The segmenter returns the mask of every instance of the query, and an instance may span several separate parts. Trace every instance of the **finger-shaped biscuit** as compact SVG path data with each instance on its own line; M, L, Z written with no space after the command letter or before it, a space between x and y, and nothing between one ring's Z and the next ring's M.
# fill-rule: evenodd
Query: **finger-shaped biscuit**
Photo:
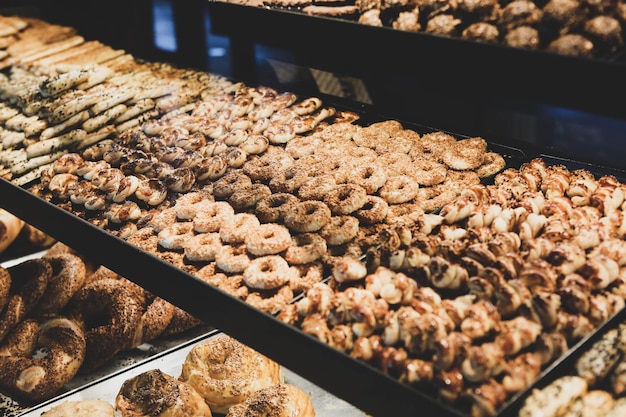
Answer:
M40 86L40 92L43 97L50 97L58 95L62 92L70 89L83 82L87 81L89 77L89 72L83 69L77 69L55 75L43 81Z
M53 137L68 129L81 123L88 119L90 115L88 111L85 110L71 117L64 121L48 127L41 132L40 136L40 140L45 140Z
M76 144L83 140L87 137L87 132L82 129L75 129L65 134L45 140L34 143L26 147L26 152L29 159L54 152L60 149L69 148L71 145Z
M122 114L127 110L127 106L124 104L118 104L97 115L92 117L88 119L82 124L82 128L87 132L92 132L102 127L110 121L114 119Z

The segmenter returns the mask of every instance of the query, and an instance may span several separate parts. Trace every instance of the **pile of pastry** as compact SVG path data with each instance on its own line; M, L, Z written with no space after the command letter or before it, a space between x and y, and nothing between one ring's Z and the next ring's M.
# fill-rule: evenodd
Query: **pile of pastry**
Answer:
M390 119L365 126L357 125L358 115L326 106L316 97L302 98L263 87L242 87L235 91L209 97L195 103L189 112L151 120L79 152L63 155L42 173L42 180L31 191L155 254L266 311L277 311L297 294L324 278L337 255L362 256L375 241L381 227L399 216L435 210L454 198L464 188L505 168L504 156L490 150L482 137L460 139L443 132L420 133Z
M596 176L586 170L572 170L560 165L547 165L541 158L524 163L519 169L509 168L496 175L494 184L469 186L437 212L398 216L379 231L378 244L370 247L361 259L343 257L334 263L331 280L313 285L302 299L284 308L278 315L281 319L406 383L414 385L459 408L467 408L475 416L493 416L514 395L524 390L539 377L540 372L623 308L626 294L626 215L626 186L612 175Z
M236 85L220 77L158 63L141 63L125 51L112 48L97 41L87 41L70 28L53 25L41 21L15 18L2 18L11 22L20 22L14 33L6 36L12 40L6 48L6 69L0 76L0 175L20 186L38 178L42 170L64 153L80 150L152 118L171 113L205 95L226 91Z
M524 401L519 413L520 417L536 416L540 414L547 417L563 415L578 415L582 417L616 417L626 415L626 397L623 396L626 391L626 363L623 358L626 353L626 327L621 323L618 327L611 329L605 333L577 358L571 373L559 377L542 387L533 389Z
M126 239L146 224L162 235L155 250L171 259L180 258L192 269L213 265L213 256L189 252L208 249L207 226L199 226L193 233L177 236L193 224L193 209L182 209L183 204L199 203L201 199L222 201L238 213L255 217L257 223L272 223L286 238L277 247L243 254L251 257L286 254L289 246L295 246L286 257L290 267L308 265L297 285L302 289L321 279L320 262L330 251L351 252L362 226L372 229L401 213L417 210L434 210L450 199L466 184L477 183L505 167L504 157L488 150L484 138L461 140L440 131L423 136L395 121L384 121L365 126L356 124L359 114L330 107L316 97L304 97L263 87L248 87L205 74L157 63L139 63L126 53L90 64L73 63L75 42L62 42L56 49L35 44L31 53L12 54L11 65L0 86L2 102L0 162L5 176L19 186L40 178L29 190ZM30 30L41 30L42 22L28 22L15 37L27 40ZM242 273L241 266L232 267L233 255L218 267L218 272ZM318 208L321 218L309 225L301 224L310 214L307 206ZM170 219L176 205L177 224L162 232L163 219ZM240 251L240 240L222 241L232 251ZM282 214L298 202L298 208L284 224ZM187 251L179 241L196 234ZM292 297L290 291L282 291L279 306ZM264 300L268 294L258 301L273 311L277 304ZM254 289L276 291L260 283Z
M177 335L202 325L202 321L136 285L107 268L88 259L61 243L55 243L42 257L25 260L8 267L0 267L0 367L3 371L0 377L0 388L18 401L39 402L59 394L77 374L87 375L109 364L116 355L157 339Z
M218 334L194 345L185 357L179 377L157 368L151 369L130 377L124 381L112 402L99 398L63 401L41 414L46 417L61 417L69 415L80 417L96 416L111 417L119 415L125 417L141 415L152 416L210 417L217 414L232 417L292 416L315 417L314 405L308 394L299 387L286 381L279 364L225 334Z

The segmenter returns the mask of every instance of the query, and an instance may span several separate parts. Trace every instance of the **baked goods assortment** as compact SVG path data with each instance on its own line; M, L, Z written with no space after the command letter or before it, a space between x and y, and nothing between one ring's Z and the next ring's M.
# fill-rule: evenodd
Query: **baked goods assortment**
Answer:
M112 398L86 398L65 400L52 405L42 413L41 417L75 415L102 415L161 417L210 417L215 415L240 416L293 416L312 417L316 415L314 405L310 395L294 383L285 381L280 365L223 333L218 333L191 345L182 361L180 375L174 375L156 367L140 371L124 379Z
M41 181L30 188L32 192L121 237L135 245L267 312L276 312L305 290L325 277L336 256L348 253L360 257L371 243L366 236L376 234L378 227L401 214L434 210L451 200L461 188L492 176L507 165L503 156L488 149L485 139L478 137L461 139L440 130L421 134L392 119L363 126L356 123L358 114L334 109L315 97L300 98L291 93L282 93L270 88L241 86L236 91L205 97L189 106L188 111L153 119L80 151L64 154L41 172Z
M624 379L625 325L621 324L616 328L610 329L605 333L577 358L571 373L556 378L542 387L533 389L525 399L520 410L520 417L534 416L539 414L549 416L566 415L565 412L576 413L581 416L614 417L624 415L626 411L626 399L623 395L625 391Z
M164 64L140 62L125 53L80 64L70 59L81 55L72 48L85 47L71 30L54 29L74 39L55 48L35 43L31 54L20 48L11 49L8 72L0 84L3 110L0 157L6 179L251 305L290 324L408 384L414 385L475 416L494 416L510 397L528 387L541 371L624 306L623 264L625 186L615 178L532 160L515 169L481 137L460 137L438 130L419 132L394 119L365 123L356 112L339 110L316 97L303 97L265 87L252 87ZM16 371L0 381L5 389L32 400L51 397L77 372L93 372L123 350L200 325L201 321L102 266L87 264L78 254L51 254L1 275L4 306L0 341ZM161 396L183 395L188 408L207 414L194 392L203 397L212 412L240 415L247 407L261 409L285 396L304 410L312 409L305 395L280 383L280 375L270 371L270 387L254 385L254 394L236 397L237 407L223 397L243 387L225 389L222 379L218 401L207 399L210 382L197 363L216 359L194 350L195 365L186 362L179 380L154 372L131 380L123 389L117 406L130 414L147 413L142 407L164 407L156 413L186 414L143 397L151 386L171 390ZM36 369L55 369L53 385L22 381L20 366L32 367L32 352L16 348L15 340L51 326L43 320L53 314L64 334L71 328L77 343L44 346L56 352ZM42 23L27 20L13 36L30 40L30 30L41 31ZM449 31L460 18L432 11L441 30ZM497 5L487 2L471 10L484 16L494 15ZM491 27L475 26L465 36L493 36ZM417 25L416 14L403 16L399 28ZM507 25L517 28L515 10L506 12ZM531 10L526 19L535 19L531 4L519 4L520 10Z
M0 380L0 388L20 401L35 403L49 399L61 393L65 387L78 373L85 375L101 368L121 352L128 351L156 339L175 335L202 325L201 321L162 299L151 294L105 267L92 262L61 243L56 243L40 257L21 261L9 267L0 269L0 367L3 371Z
M284 378L279 364L249 347L241 343L225 334L219 334L205 343L201 343L193 347L184 361L179 379L194 388L214 413L227 414L232 406L243 402L256 392L282 382Z
M515 394L525 389L538 378L540 372L625 307L623 254L625 185L610 175L596 177L587 170L570 170L561 165L547 165L542 159L534 159L518 168L509 168L495 175L494 185L471 185L435 213L399 216L380 231L378 245L372 246L364 259L343 258L335 263L330 281L315 284L301 300L289 305L278 314L280 318L357 359L368 363L408 384L414 385L476 416L492 416Z
M204 95L229 90L234 84L221 77L174 67L168 64L140 62L131 55L95 41L88 41L69 28L51 24L35 19L21 19L17 17L5 17L6 22L17 22L13 33L6 36L8 41L4 51L6 56L3 60L5 71L0 74L0 174L20 186L37 178L43 169L65 153L82 149L146 120L175 111Z
M412 1L358 0L354 1L284 0L234 0L231 2L256 7L296 10L309 15L340 18L367 25L455 38L472 41L498 44L518 48L541 50L559 54L580 56L590 58L603 58L622 49L624 45L624 5L620 2L596 2L572 0L544 0L540 1L524 0L505 1L491 0L472 1L462 0L422 0Z

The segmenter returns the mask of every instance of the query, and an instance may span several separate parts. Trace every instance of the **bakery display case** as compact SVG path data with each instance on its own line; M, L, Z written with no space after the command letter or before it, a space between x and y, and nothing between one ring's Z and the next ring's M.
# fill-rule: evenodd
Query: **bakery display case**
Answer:
M322 120L337 116L355 117L361 129L377 125L392 129L389 120L401 121L403 128L421 136L436 130L455 137L458 141L484 135L484 151L503 156L502 171L537 165L540 158L547 166L563 166L571 172L589 171L597 178L611 177L623 182L626 178L618 153L580 139L572 149L571 143L542 142L540 135L521 138L516 128L525 129L523 124L510 126L511 119L497 120L506 126L508 135L493 131L494 123L480 123L483 117L514 113L510 108L495 110L502 102L516 109L532 103L533 110L570 111L590 116L595 128L621 130L623 110L606 97L622 96L622 55L589 59L521 49L375 27L341 19L306 15L296 10L275 10L238 4L188 1L178 4L180 16L192 17L207 12L213 33L230 37L234 82L244 82L256 94L267 81L260 79L253 53L258 43L289 51L295 65L361 79L372 97L371 104L331 95L299 85L292 91L273 86L285 94L294 93L292 104L312 95L329 112ZM469 416L468 405L445 402L429 387L401 382L390 358L383 370L331 346L278 314L262 311L221 288L208 284L193 273L142 249L104 228L83 210L73 210L49 193L49 177L39 189L36 179L17 184L10 180L0 179L0 205L41 230L99 262L119 274L270 357L294 373L290 378L303 378L369 414ZM522 389L495 402L497 409L483 408L481 393L473 392L482 406L472 412L514 417L531 391L568 372L576 358L604 334L624 320L624 310L596 322L594 330L576 339L563 354L542 368L540 373ZM118 33L118 39L102 28L92 27L88 35L149 61L167 61L204 70L211 65L199 51L207 48L197 20L186 31L179 27L181 47L173 55L157 50L149 39ZM43 12L45 7L33 2L34 9L55 21L85 26L85 11L72 9L73 14L60 16L59 10ZM144 2L137 1L130 7L107 5L105 10L116 17L124 9L130 27L134 18L147 18ZM508 186L492 173L482 177L481 185ZM335 274L327 268L323 282L340 290L348 288L333 281ZM602 139L602 145L619 150L620 144L610 137ZM150 25L144 21L131 29L144 36ZM442 205L431 210L434 215L445 217ZM307 296L303 294L288 303L293 306ZM454 163L448 161L448 172L467 170L450 168ZM367 252L359 261L367 261ZM525 120L517 114L516 122Z

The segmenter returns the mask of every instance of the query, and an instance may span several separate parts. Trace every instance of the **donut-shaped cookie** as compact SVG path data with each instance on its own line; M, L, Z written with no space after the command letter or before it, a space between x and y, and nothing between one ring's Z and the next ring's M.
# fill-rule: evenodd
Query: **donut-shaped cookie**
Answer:
M219 231L221 240L227 244L236 244L245 242L250 232L258 227L260 223L258 219L255 215L248 213L237 213L231 217L230 221L223 225L222 226Z
M288 283L291 276L291 272L288 263L283 257L276 255L269 255L252 259L243 272L243 277L245 284L254 289L268 290L275 289Z
M217 253L222 246L222 242L219 233L214 232L212 233L199 233L187 240L187 241L184 247L184 252L186 259L193 262L206 261L214 261Z
M293 231L298 232L316 232L326 225L329 221L332 213L326 204L320 201L308 200L295 204L290 212L286 213L284 217L284 222L287 227Z
M316 414L313 404L309 396L301 389L295 385L284 383L279 383L255 392L243 402L230 408L226 417L265 417L269 416L276 417L314 417Z
M361 208L365 204L367 197L366 189L356 184L340 184L330 191L323 199L331 211L332 214L337 215L348 215Z
M347 216L333 216L327 224L320 230L319 234L326 241L329 246L338 246L351 241L356 237L359 229L359 220L355 217L345 215Z
M124 381L115 399L116 411L123 417L136 417L140 416L165 417L212 417L211 410L202 397L195 389L185 382L179 380L172 376L165 373L158 369L151 369Z
M177 218L176 209L173 207L169 207L161 210L151 215L147 221L146 226L150 227L157 233L177 222Z
M268 148L267 152L261 155L249 159L242 169L245 175L249 176L252 180L265 183L270 181L276 173L281 171L293 165L294 159L288 154L281 150L280 151L276 150L269 152L273 148Z
M268 184L273 193L285 193L296 194L298 190L309 178L308 174L298 165L294 165L276 174L270 181Z
M268 198L272 193L268 186L258 183L248 185L250 186L236 190L228 199L229 204L235 209L233 210L240 212L254 209L257 203L264 198Z
M456 142L456 138L448 133L437 131L422 135L421 139L419 142L423 150L425 156L436 161L440 161L443 153L448 149L450 149Z
M166 249L179 250L184 249L185 246L188 240L194 236L194 224L191 222L175 222L157 233L159 245Z
M406 175L397 175L388 178L385 184L379 190L379 196L383 198L388 204L399 204L408 202L417 196L419 187L418 183L410 177Z
M476 169L476 172L480 178L485 178L494 175L506 167L506 161L499 153L489 151L485 153L482 164Z
M247 251L245 244L239 244L237 245L223 245L216 254L215 265L221 270L227 273L234 274L242 273L249 264L250 262L250 257Z
M222 201L217 201L206 205L196 213L193 219L193 227L195 231L199 233L218 232L223 224L227 224L235 214L232 206L226 202Z
M302 265L314 262L326 254L327 248L326 240L317 233L302 233L302 234L293 235L291 244L285 252L284 256L286 261L291 265Z
M84 262L79 256L69 253L46 257L52 268L52 274L48 282L46 290L34 309L33 314L37 315L44 314L58 313L64 308L76 292L82 287L85 282L86 276L86 267Z
M364 204L361 208L353 214L358 218L360 222L367 224L374 224L382 222L386 219L389 211L389 205L383 198L376 196L368 195Z
M226 173L213 184L213 194L216 199L220 200L224 200L228 198L238 189L246 187L252 184L251 178L247 175L239 170L234 170Z
M258 202L255 208L255 213L261 223L279 223L283 221L285 214L289 212L295 203L299 202L298 197L288 193L274 193Z
M89 372L103 365L119 352L131 346L137 331L143 312L143 305L136 295L122 279L102 279L90 283L81 288L72 299L66 308L67 314L81 324L84 328L87 345L87 350L81 371Z
M189 383L204 399L214 413L227 413L230 407L244 401L254 392L282 381L282 372L279 364L225 334L219 334L193 347L185 359L179 380Z
M298 191L298 196L303 200L323 200L327 193L333 190L337 185L336 179L333 175L326 173L314 177L310 177L308 181L301 185Z
M291 235L288 228L282 225L274 223L264 223L251 230L246 240L246 247L249 253L255 256L274 255L286 250L291 245Z
M379 188L383 186L387 179L386 171L376 163L367 163L359 165L352 169L348 177L348 182L357 184L365 189L368 195L376 192Z
M318 150L319 150L323 143L323 139L312 135L307 136L297 136L286 144L285 149L286 152L295 159L298 159L305 156L314 154Z
M487 147L487 143L483 138L477 137L458 140L454 145L443 152L442 157L443 162L449 167L456 170L470 170L478 168L483 162Z
M444 164L430 160L424 157L419 157L417 158L413 158L412 168L406 173L420 185L425 186L431 186L439 184L443 182L447 175L447 169Z
M274 290L252 291L245 297L245 302L259 310L266 312L270 314L275 314L293 300L294 296L293 290L288 285L284 285Z
M211 194L199 191L184 193L176 199L176 202L173 208L176 214L177 219L182 220L192 220L201 209L213 203L213 198Z
M51 398L67 383L75 376L84 360L86 348L85 336L81 328L75 322L64 317L54 317L39 323L33 319L27 319L21 322L11 333L7 338L7 344L16 347L4 346L3 353L0 357L0 385L20 398L35 401L39 401ZM47 351L43 357L36 353L41 350Z

